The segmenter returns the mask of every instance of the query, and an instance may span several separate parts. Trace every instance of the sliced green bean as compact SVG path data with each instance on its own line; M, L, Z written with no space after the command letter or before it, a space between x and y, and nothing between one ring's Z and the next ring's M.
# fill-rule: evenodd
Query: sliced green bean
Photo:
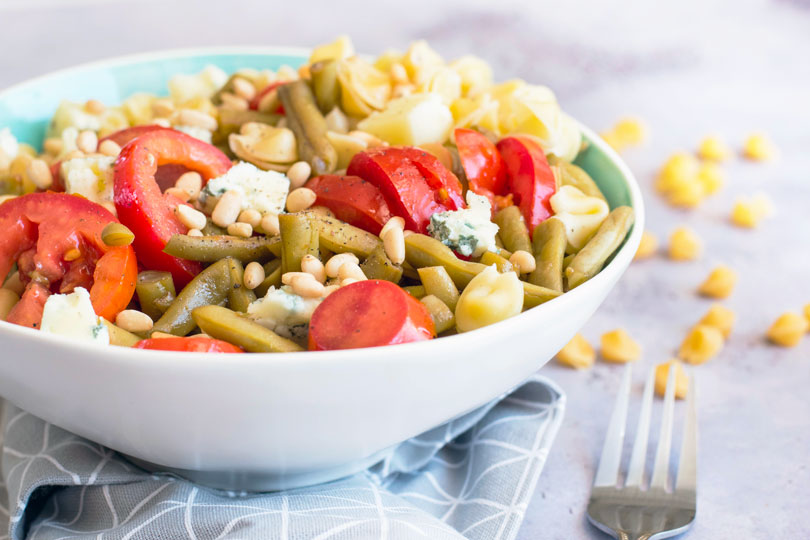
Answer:
M472 278L487 267L483 264L461 260L456 257L452 250L434 238L425 235L413 233L405 236L406 254L406 261L416 268L443 266L454 283L461 290L469 283Z
M528 281L533 284L561 292L563 291L563 263L567 241L565 226L559 219L548 219L536 226L533 235L533 246L537 268L528 276Z
M274 259L264 265L265 275L266 276L262 283L253 290L258 297L264 297L271 286L280 287L282 283L281 280L281 259Z
M598 273L605 262L621 244L634 222L634 216L632 208L625 206L620 206L613 210L600 226L596 233L577 254L570 263L565 272L569 289L577 287Z
M299 159L309 162L315 175L327 174L334 171L337 163L337 154L326 136L327 130L327 123L316 102L313 93L306 81L298 80L278 87L278 95L284 107L288 127L295 133L297 142Z
M566 255L563 260L563 271L565 271L568 267L576 255L576 253L573 253Z
M379 237L362 229L353 226L334 218L328 217L315 212L308 212L307 214L318 229L320 245L335 253L352 252L361 259L369 256L382 243Z
M136 292L141 310L154 320L159 319L168 308L175 298L176 292L172 277L169 272L153 271L144 271L139 273L136 282Z
M454 311L460 294L455 284L446 270L443 266L422 267L418 269L419 277L423 284L426 294L434 296L446 305L450 309Z
M319 253L319 232L317 228L312 222L308 213L297 213L293 214L279 214L279 221L281 240L281 264L282 274L293 271L301 272L301 259L306 255L310 254L317 257Z
M402 287L403 290L415 298L420 299L426 296L426 291L424 286L420 285L413 285L407 286Z
M529 309L553 299L561 295L563 293L539 286L526 282L521 282L524 290L524 300L523 309Z
M245 313L249 304L257 299L256 294L251 290L245 287L243 282L244 268L241 262L230 257L229 262L229 269L231 280L231 285L228 295L228 306L235 311Z
M382 246L378 246L361 264L360 266L367 278L390 281L396 284L401 280L403 273L402 268L391 261Z
M206 220L206 224L201 231L205 236L215 236L226 235L227 233L226 229L220 227L213 223L210 218Z
M498 254L488 251L483 254L479 260L480 263L489 266L495 264L498 272L503 273L515 270L511 262L506 258Z
M340 96L340 87L338 83L337 72L337 61L333 60L323 60L310 65L310 69L311 83L314 96L320 111L324 114L329 113L336 105Z
M499 235L506 249L512 252L520 250L531 252L531 243L528 230L520 210L517 206L509 206L499 211L495 216L494 221L499 227Z
M141 340L141 337L123 329L101 317L102 323L107 327L111 345L126 347L131 347Z
M209 266L194 278L178 295L176 299L165 313L154 325L152 331L162 332L180 336L184 336L190 333L196 326L191 313L197 307L224 303L231 288L230 263L226 258Z
M229 309L215 305L206 305L193 310L192 315L194 320L203 332L213 337L233 344L240 347L249 352L296 352L305 350L300 346L292 341L281 336L244 316Z
M560 172L560 180L562 185L570 185L577 188L586 195L590 196L597 197L607 202L604 195L596 183L585 170L573 164L563 160L559 160L558 164Z
M455 326L455 318L453 310L440 299L433 295L427 295L420 300L429 312L434 323L436 333L439 334Z
M269 246L280 242L279 238L260 236L245 238L226 235L222 236L208 236L196 237L185 235L173 235L164 249L165 253L183 259L204 262L215 262L227 257L232 257L243 262L259 261L264 262L272 258L272 252Z

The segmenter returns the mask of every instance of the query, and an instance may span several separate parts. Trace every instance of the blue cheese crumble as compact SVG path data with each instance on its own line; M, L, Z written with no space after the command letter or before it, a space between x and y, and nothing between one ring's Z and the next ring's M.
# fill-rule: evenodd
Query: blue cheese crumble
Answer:
M262 213L280 214L284 210L286 199L290 185L290 181L284 174L274 171L264 171L249 163L241 162L235 165L222 176L210 180L200 194L200 202L205 204L208 197L219 197L229 190L237 191L241 197L243 210L253 209Z
M78 286L71 294L54 294L48 297L44 307L40 329L42 331L90 342L109 345L109 331L94 311L88 291Z
M305 342L308 334L308 325L314 311L323 300L319 298L304 298L294 293L291 287L285 285L280 288L270 287L264 297L253 302L248 306L247 313L251 319L282 336L300 342Z
M439 212L431 216L428 231L430 235L461 255L478 257L487 251L497 251L495 237L498 231L498 226L491 221L491 206L487 198L468 191L466 197L468 208L455 211Z

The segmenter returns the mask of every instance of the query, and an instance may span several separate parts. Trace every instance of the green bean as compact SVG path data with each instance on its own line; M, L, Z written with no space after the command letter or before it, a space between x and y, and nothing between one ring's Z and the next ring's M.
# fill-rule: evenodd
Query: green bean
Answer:
M264 297L271 286L273 286L277 288L281 286L281 259L274 259L265 264L264 267L266 277L262 282L254 291L257 297Z
M194 309L201 306L224 303L231 288L230 263L226 258L209 266L194 278L178 295L176 299L165 313L154 325L152 330L182 336L189 334L196 326L191 314Z
M436 334L439 334L455 326L455 318L453 310L440 299L433 295L427 295L420 300L429 312L434 323Z
M528 309L536 306L553 299L561 295L561 292L552 290L547 288L522 281L521 283L524 290L524 299L523 310Z
M360 266L367 278L390 281L396 284L401 280L403 273L402 268L391 261L382 246L378 246L360 265Z
M279 222L282 248L281 253L281 268L282 274L292 271L301 272L301 260L305 255L310 254L317 257L319 253L319 233L307 213L297 213L293 214L279 214Z
M337 161L337 153L326 136L327 130L326 120L316 104L313 94L308 84L303 79L282 85L278 89L278 95L284 107L288 127L295 133L297 142L299 159L309 162L315 176L334 172Z
M487 266L496 265L498 272L503 273L511 271L514 271L514 267L508 259L498 254L488 251L480 257L479 262Z
M457 258L451 249L432 237L416 233L405 236L406 254L406 261L416 268L443 266L452 280L460 290L464 288L474 276L481 272L487 266L479 263L464 261Z
M566 255L563 260L563 271L568 268L569 265L576 255L576 253L573 253Z
M533 246L537 268L527 277L530 283L561 292L563 291L563 263L567 241L565 226L559 219L548 219L536 226L533 235Z
M596 233L577 254L573 259L565 271L569 289L577 287L598 273L605 262L621 244L634 221L634 216L632 208L625 206L620 206L613 210L600 226Z
M403 290L415 298L420 299L426 296L426 291L424 286L420 285L413 285L407 286L402 287Z
M102 323L107 327L111 345L126 347L133 347L141 338L134 334L119 327L103 318L101 318Z
M528 230L520 210L517 206L509 206L499 211L495 216L494 221L499 227L499 235L504 244L504 247L511 252L521 250L531 252L531 243Z
M334 218L328 217L315 212L306 212L319 231L319 240L321 245L334 253L352 252L361 259L369 256L382 243L379 237L362 229L353 226Z
M404 260L401 266L403 270L403 277L415 280L419 280L419 275L417 269L408 262Z
M247 312L247 308L250 303L256 300L256 294L252 290L245 288L243 280L244 272L244 268L241 262L230 257L229 262L229 271L231 279L231 286L228 293L228 305L232 310L244 313Z
M213 223L211 219L207 218L205 227L200 231L206 236L217 236L226 235L227 233L226 229L220 227ZM214 198L210 198L211 202L215 200ZM213 207L209 210L213 211Z
M340 96L340 88L337 77L337 61L333 60L324 60L310 65L311 84L315 99L321 112L325 114L329 113L336 105Z
M444 303L450 309L454 311L460 294L456 286L447 271L443 266L435 266L431 267L424 267L417 270L424 287L426 294L434 296Z
M223 340L238 346L249 352L294 352L305 350L294 342L281 336L244 316L229 309L215 305L206 305L193 310L192 315L194 320L203 332L217 339Z
M273 257L269 246L279 242L279 238L260 236L245 238L230 236L208 236L196 237L176 234L172 236L163 251L168 254L183 259L204 262L215 262L227 257L232 257L243 262L260 261L266 261Z
M562 185L569 185L577 188L586 195L599 198L607 202L599 187L586 171L574 164L561 160L558 165L560 173L560 180Z
M139 273L136 282L136 292L141 310L154 320L159 319L168 308L175 298L176 292L172 277L169 272L153 271L144 271Z

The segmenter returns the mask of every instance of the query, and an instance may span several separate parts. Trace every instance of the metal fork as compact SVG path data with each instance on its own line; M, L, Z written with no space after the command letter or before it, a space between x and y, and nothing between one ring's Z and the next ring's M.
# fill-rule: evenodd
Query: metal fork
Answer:
M672 490L667 490L673 426L674 406L675 368L670 369L665 393L659 440L649 488L644 490L644 474L653 399L654 370L650 371L645 384L641 412L624 487L619 487L619 474L631 384L632 367L627 365L610 421L587 510L588 519L596 527L620 540L653 540L671 537L685 532L692 524L696 515L697 449L697 421L695 380L691 377L686 405L687 410L676 480Z

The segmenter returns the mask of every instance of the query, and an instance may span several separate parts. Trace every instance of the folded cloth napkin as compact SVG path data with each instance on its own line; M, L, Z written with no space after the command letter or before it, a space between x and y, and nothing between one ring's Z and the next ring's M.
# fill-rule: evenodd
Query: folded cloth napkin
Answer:
M413 539L514 539L563 415L565 400L563 392L549 380L536 375L509 395L399 445L387 458L361 474L326 484L282 492L255 494L212 490L166 474L153 474L143 471L113 451L69 433L2 401L2 475L0 479L0 539L238 539Z

